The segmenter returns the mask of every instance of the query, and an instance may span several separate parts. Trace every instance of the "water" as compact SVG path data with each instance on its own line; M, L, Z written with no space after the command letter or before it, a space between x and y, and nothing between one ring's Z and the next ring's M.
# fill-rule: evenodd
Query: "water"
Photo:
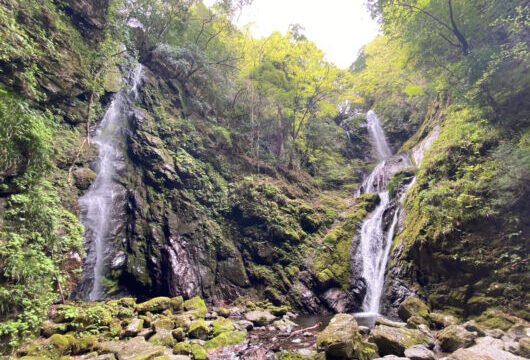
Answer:
M381 296L383 292L385 272L392 244L393 237L398 220L399 209L395 210L390 227L385 232L385 214L393 208L389 192L386 188L392 176L401 170L411 165L407 155L400 155L392 156L389 146L379 120L373 111L369 111L367 115L369 133L380 161L363 183L359 193L378 193L380 202L376 208L363 222L360 235L360 249L362 260L362 276L366 281L367 287L362 306L363 313L356 314L356 317L370 324L375 321L376 316L379 312Z
M367 129L369 134L373 141L378 161L379 160L383 160L389 158L392 154L384 133L383 129L377 116L373 110L367 111Z
M125 138L126 120L126 115L130 108L130 104L135 102L138 96L138 87L141 79L143 68L139 63L129 74L125 82L132 88L128 93L125 88L115 94L108 109L96 130L92 140L99 150L96 173L97 177L85 195L79 199L81 211L81 220L86 229L85 236L85 244L92 244L87 250L90 262L93 266L93 275L88 273L85 277L94 283L88 295L89 300L94 301L101 299L105 296L105 287L101 280L113 259L110 255L116 233L113 224L116 220L117 206L119 198L123 198L124 188L116 179L126 166L123 152Z

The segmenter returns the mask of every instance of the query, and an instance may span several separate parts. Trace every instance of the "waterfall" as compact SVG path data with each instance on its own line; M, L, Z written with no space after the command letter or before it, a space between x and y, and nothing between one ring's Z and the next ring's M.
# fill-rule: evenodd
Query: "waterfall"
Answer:
M118 177L126 168L124 152L127 124L127 115L138 96L138 87L141 80L143 69L142 65L138 64L131 70L125 79L126 85L121 91L115 94L103 118L97 127L92 142L97 146L99 153L96 162L96 177L86 194L79 199L79 203L81 210L81 221L85 227L85 246L87 250L81 286L80 295L92 301L101 300L105 295L105 287L101 280L105 275L115 258L112 250L116 247L117 225L121 219L126 190L118 181Z
M367 284L366 292L361 309L367 313L363 314L378 314L381 295L383 291L385 273L398 216L399 209L395 209L389 194L386 188L393 175L403 169L411 166L409 158L406 154L392 156L389 146L379 120L374 111L370 110L367 114L368 128L377 156L380 161L364 181L358 193L378 193L380 202L374 211L368 215L361 226L360 239L360 253L362 260L362 276ZM391 225L385 233L385 214L394 208L394 213ZM399 200L400 204L404 198L404 193ZM405 189L405 193L412 184Z

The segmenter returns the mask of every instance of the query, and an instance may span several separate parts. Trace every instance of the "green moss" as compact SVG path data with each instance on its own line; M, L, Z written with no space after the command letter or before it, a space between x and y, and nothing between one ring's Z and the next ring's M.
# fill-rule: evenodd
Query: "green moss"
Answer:
M208 356L206 351L205 350L201 345L197 344L191 344L191 353L193 356L194 360L208 360Z
M241 331L230 331L228 332L224 332L208 341L203 345L206 349L222 347L236 345L244 341L246 337L246 333Z
M189 328L188 331L188 336L193 338L206 340L205 339L207 338L210 331L208 326L204 319L200 319L191 323Z
M180 342L176 344L175 344L173 348L173 353L177 355L190 355L191 353L191 344L189 343L184 342Z
M236 328L235 327L231 320L223 318L217 318L211 322L212 329L212 333L214 337L219 335L222 333L232 331Z
M79 338L74 341L72 345L72 353L75 354L81 354L93 351L98 349L98 338L95 336L87 336L85 337Z
M208 311L206 306L204 300L199 297L194 297L194 298L184 301L183 306L185 310L191 312L194 316L199 317L204 317Z
M158 297L151 299L143 303L139 304L136 305L136 311L140 313L151 312L159 312L168 309L170 306L171 302L170 298L166 297Z

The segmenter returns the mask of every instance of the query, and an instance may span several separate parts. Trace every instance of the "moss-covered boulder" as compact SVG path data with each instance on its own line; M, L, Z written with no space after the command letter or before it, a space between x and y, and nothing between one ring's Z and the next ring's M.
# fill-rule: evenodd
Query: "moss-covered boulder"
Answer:
M132 337L137 335L143 328L144 320L139 318L134 318L126 327L123 331L123 336L128 337Z
M178 296L170 299L170 307L173 311L177 312L182 310L183 308L183 298L182 296Z
M172 329L172 334L175 339L180 342L181 341L182 341L185 339L186 335L185 331L181 328L177 328L173 330Z
M164 316L154 321L151 325L156 331L162 330L171 330L175 328L175 324L174 324L173 320L168 317Z
M191 353L193 357L194 360L208 360L208 356L206 351L202 345L193 343L195 344L191 344Z
M72 354L82 354L94 351L99 349L98 337L91 335L93 336L88 336L80 338L75 339L73 343L72 344Z
M324 351L328 359L352 359L357 358L363 347L361 336L359 332L357 323L353 316L346 314L337 314L332 319L329 324L318 336L316 340L317 347L319 351Z
M231 310L227 308L221 307L217 309L217 312L219 315L220 316L227 318L230 316L231 312Z
M191 355L191 345L190 343L182 342L178 342L180 343L176 343L173 348L173 353L177 355Z
M435 312L433 312L429 314L429 319L432 326L436 329L442 329L446 327L451 325L455 325L458 323L458 319L454 316L453 315Z
M256 326L264 326L272 322L277 318L268 311L262 311L254 310L256 311L251 311L245 314L245 316L246 320L250 321Z
M110 353L117 354L118 359L123 360L146 360L163 355L165 351L165 347L151 344L146 341L145 338L138 336L126 341L107 341L100 344L101 353Z
M222 333L231 331L235 330L235 327L231 320L224 318L217 318L211 322L212 329L212 333L214 337L219 335Z
M151 312L160 312L165 310L169 308L171 303L171 299L167 297L157 297L136 305L136 311L140 313Z
M150 344L163 346L168 347L173 347L177 342L177 341L170 330L160 329L155 334L150 337L148 341Z
M90 169L88 168L77 168L73 173L74 180L76 187L80 189L81 190L87 190L94 181L96 177L96 173Z
M49 321L45 321L42 325L41 332L42 336L46 337L50 337L55 334L63 334L67 332L68 328L67 324L57 324L53 322L48 320Z
M517 349L518 354L527 358L530 358L530 337L524 337L519 340L518 351Z
M379 355L383 356L388 355L392 355L403 356L405 349L420 344L429 344L429 338L421 331L413 329L393 327L382 325L377 325L372 331L370 335L370 342L377 344Z
M499 310L492 309L484 312L477 319L478 323L485 328L490 329L500 329L504 331L509 329L518 322L521 320L518 318L505 313Z
M412 316L407 319L407 327L413 329L417 329L420 325L424 325L429 326L430 323L428 319L424 319L426 318L419 316L416 315Z
M188 331L188 336L192 338L206 340L208 337L210 331L208 326L204 319L200 319L191 323L189 328Z
M230 331L228 332L224 332L216 336L210 340L205 343L204 346L206 349L222 347L236 345L244 341L246 337L246 333L242 331Z
M428 306L422 301L416 297L410 297L406 299L399 305L398 312L399 317L404 321L406 321L412 316L417 316L427 318L430 310Z
M445 352L453 352L460 348L469 346L473 344L477 335L467 330L463 326L457 325L450 325L438 333L438 339L441 349Z
M208 311L206 306L204 300L199 297L194 297L190 299L185 301L184 300L183 307L184 309L189 312L196 317L204 317Z
M57 334L53 334L49 339L49 344L59 353L63 353L69 350L70 347L72 342L70 337L69 337L65 335Z

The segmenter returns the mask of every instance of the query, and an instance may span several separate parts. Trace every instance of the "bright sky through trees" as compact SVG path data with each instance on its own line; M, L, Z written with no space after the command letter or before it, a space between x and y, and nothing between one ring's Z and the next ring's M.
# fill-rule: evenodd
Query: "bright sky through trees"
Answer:
M338 67L347 68L355 59L359 50L377 36L379 26L370 16L363 0L254 0L252 5L244 8L237 20L237 24L241 27L246 24L253 23L251 30L252 35L256 37L268 36L274 31L286 32L290 24L297 23L304 27L306 36L325 52L327 60L334 62ZM207 5L214 1L204 1Z

